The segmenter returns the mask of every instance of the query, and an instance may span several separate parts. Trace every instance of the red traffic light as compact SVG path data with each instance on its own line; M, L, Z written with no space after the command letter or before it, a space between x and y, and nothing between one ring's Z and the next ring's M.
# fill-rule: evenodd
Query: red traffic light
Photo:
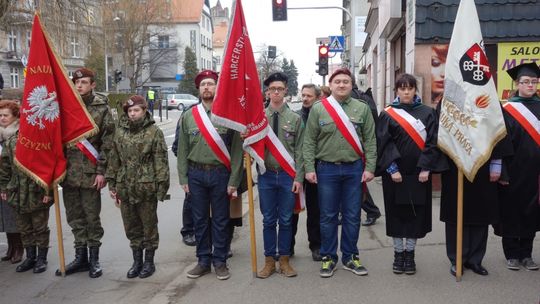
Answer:
M276 0L276 4L279 5L281 5L283 2L283 0Z
M272 0L272 11L273 21L287 21L287 0Z
M328 47L325 45L320 45L319 48L319 55L322 56L327 56L328 54Z

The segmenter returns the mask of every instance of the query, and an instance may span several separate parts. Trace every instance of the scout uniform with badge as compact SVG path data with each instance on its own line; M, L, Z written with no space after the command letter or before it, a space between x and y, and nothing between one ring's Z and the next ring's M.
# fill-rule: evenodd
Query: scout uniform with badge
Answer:
M99 129L98 133L82 141L76 145L66 148L65 154L67 161L66 177L61 184L63 188L63 199L66 212L67 221L71 228L74 237L75 259L66 266L66 275L82 271L89 271L89 276L93 278L101 276L102 272L99 262L99 249L104 232L100 221L101 201L101 194L94 184L98 175L105 176L107 164L107 154L112 146L112 139L115 127L106 96L90 91L89 93L81 97L87 110ZM75 71L72 81L88 77L93 84L94 81L94 73L86 68L82 68ZM60 271L56 271L56 275L61 275ZM90 262L88 256L88 251L90 251Z

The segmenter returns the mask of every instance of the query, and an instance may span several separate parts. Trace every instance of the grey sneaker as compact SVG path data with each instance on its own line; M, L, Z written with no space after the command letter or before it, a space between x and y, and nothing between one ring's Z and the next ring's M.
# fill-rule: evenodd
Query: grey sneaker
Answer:
M520 268L520 264L518 259L508 259L507 262L507 268L511 270L519 270Z
M533 258L524 258L521 262L524 267L528 270L538 270L539 268L539 266L531 259Z
M343 265L343 269L350 271L357 275L362 276L367 275L368 273L367 269L362 265L357 255L353 255L351 259L346 263Z
M322 257L322 262L320 272L320 276L324 278L328 278L333 276L336 266L335 262L332 260L330 256L326 256Z
M214 267L218 279L221 280L227 280L229 277L230 279L230 274L229 270L226 265L227 264L222 264L218 266L216 266Z
M193 279L195 279L200 277L211 272L211 268L209 266L205 266L198 264L193 268L193 269L187 272L187 277Z

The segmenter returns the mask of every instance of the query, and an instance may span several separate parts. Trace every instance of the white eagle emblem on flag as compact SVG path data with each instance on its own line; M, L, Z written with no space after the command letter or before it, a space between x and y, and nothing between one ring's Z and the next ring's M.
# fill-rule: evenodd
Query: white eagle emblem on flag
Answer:
M44 120L52 122L59 117L59 105L56 99L58 95L54 91L49 93L46 86L42 85L36 87L31 91L27 100L29 105L29 109L25 109L22 111L26 114L31 113L25 118L30 125L34 126L38 125L40 129L44 129L45 125L43 124Z

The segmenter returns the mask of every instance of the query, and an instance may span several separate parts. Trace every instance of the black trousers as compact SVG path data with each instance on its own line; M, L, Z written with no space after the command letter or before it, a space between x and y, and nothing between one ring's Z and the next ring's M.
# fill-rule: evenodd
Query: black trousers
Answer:
M307 223L307 230L309 246L310 250L320 249L321 244L320 223L320 213L318 201L318 196L317 185L305 181L304 185L305 189L306 201ZM292 218L292 228L291 251L292 253L294 250L295 242L295 238L297 231L298 226L299 214L294 214Z
M366 188L364 199L361 205L362 210L366 213L366 217L369 218L377 218L381 216L381 213L379 209L375 204L373 199L368 189Z
M506 259L516 259L521 260L525 258L531 258L532 254L534 237L532 238L520 238L502 237L502 243L504 252Z
M190 235L194 235L194 224L192 212L191 207L191 194L187 193L185 197L185 199L183 203L182 216L182 225L183 225L180 231L181 235L184 237Z
M462 251L463 263L476 264L481 264L486 252L488 233L488 225L463 225L463 249ZM457 225L454 223L445 223L446 237L446 245L447 255L452 265L456 265L456 259Z

